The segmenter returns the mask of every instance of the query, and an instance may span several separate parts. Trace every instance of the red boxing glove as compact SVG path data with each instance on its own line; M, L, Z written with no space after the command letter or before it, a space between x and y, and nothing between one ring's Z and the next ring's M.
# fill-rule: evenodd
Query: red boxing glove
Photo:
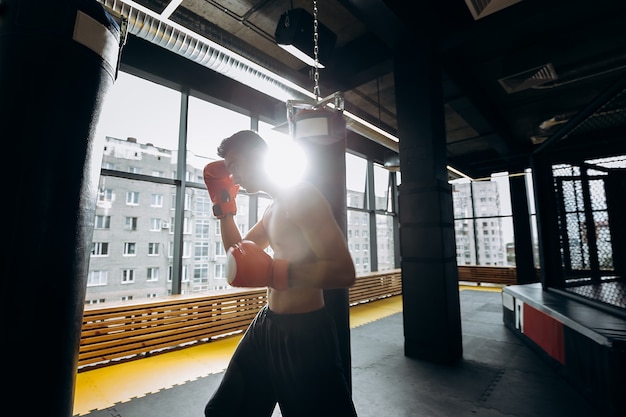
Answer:
M252 241L245 240L234 245L228 250L227 265L227 280L230 285L237 287L270 287L279 290L284 290L288 289L289 262L281 259L275 260Z
M235 185L231 175L226 168L225 162L221 160L207 164L204 168L203 173L204 181L213 204L213 214L218 218L222 218L228 215L235 215L237 211L236 203L235 199L239 189L239 185Z

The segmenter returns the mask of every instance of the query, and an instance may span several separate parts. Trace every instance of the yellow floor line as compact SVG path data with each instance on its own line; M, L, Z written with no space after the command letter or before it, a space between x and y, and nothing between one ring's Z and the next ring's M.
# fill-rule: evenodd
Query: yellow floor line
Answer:
M74 407L74 416L85 415L94 410L101 410L123 402L178 385L215 373L219 373L225 369L241 337L234 336L140 359L83 371L76 375ZM350 307L350 327L354 328L402 311L402 296L395 296L373 302ZM501 287L469 286L460 286L459 290L501 291Z
M84 415L92 411L106 408L120 402L124 402L177 385L185 383L210 374L223 371L227 365L241 336L234 336L227 338L141 359L124 362L78 373L75 386L74 415Z
M402 296L395 296L373 302L357 305L350 308L350 327L354 328L373 321L398 313L402 311Z
M495 285L486 285L482 284L484 285L459 285L459 290L463 291L464 290L473 290L482 291L497 292L501 292L503 287L504 286L493 284Z

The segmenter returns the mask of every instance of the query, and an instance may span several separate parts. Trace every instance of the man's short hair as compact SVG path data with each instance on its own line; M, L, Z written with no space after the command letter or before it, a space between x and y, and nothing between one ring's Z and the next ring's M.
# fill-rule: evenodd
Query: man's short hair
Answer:
M227 138L223 139L217 149L217 154L223 159L227 153L232 150L247 150L259 151L263 153L267 151L268 147L265 141L257 132L250 130L242 130Z

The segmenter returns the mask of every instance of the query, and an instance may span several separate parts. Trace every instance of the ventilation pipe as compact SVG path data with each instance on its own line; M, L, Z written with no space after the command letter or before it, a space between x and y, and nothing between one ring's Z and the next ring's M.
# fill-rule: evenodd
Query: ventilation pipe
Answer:
M270 96L284 102L291 100L314 100L315 94L277 75L242 56L169 20L146 8L130 0L98 0L113 14L123 16L128 20L127 32L193 61L194 62ZM398 148L397 139L353 115L347 111L343 111L348 120L347 128L385 147L397 152Z
M105 0L97 0L113 13L128 18L128 32L136 36L166 49L214 71L240 82L275 98L285 101L289 99L303 99L306 93L304 89L270 72L249 60L175 23L165 19L152 11L131 1Z

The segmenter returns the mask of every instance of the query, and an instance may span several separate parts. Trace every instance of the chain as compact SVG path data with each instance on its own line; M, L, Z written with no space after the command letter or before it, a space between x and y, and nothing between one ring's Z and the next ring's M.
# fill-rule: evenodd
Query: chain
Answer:
M318 51L319 53L318 44L318 36L319 38L318 29L318 17L317 0L313 0L313 15L314 19L313 23L314 35L314 59L315 63L314 72L314 88L313 92L315 95L315 99L316 103L318 102L321 94L319 84L319 64Z

